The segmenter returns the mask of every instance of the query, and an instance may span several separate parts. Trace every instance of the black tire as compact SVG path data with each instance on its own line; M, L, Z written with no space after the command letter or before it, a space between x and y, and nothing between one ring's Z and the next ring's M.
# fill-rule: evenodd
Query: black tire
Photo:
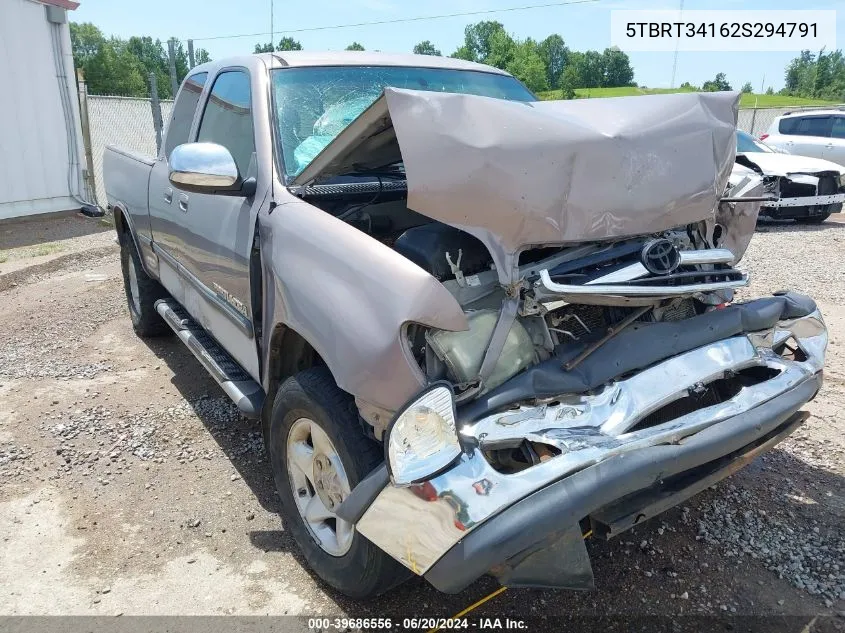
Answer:
M365 436L360 426L354 400L337 386L330 372L324 366L305 370L286 380L279 389L274 399L267 439L267 447L281 504L285 525L296 541L310 567L324 581L345 595L355 599L369 599L385 592L412 576L407 569L357 532L353 532L352 543L347 552L339 557L325 552L312 535L297 507L288 468L287 443L290 431L297 419L307 418L320 427L333 443L352 489L383 460L383 451L379 444Z
M159 299L168 298L169 294L158 282L147 275L141 263L140 258L131 235L126 231L119 235L121 267L127 304L134 331L140 337L155 337L167 335L173 332L156 311L154 305ZM137 298L133 293L132 283L133 273L137 288Z
M809 216L801 218L796 218L796 223L810 225L818 225L823 223L830 217L831 213L827 212L820 215Z

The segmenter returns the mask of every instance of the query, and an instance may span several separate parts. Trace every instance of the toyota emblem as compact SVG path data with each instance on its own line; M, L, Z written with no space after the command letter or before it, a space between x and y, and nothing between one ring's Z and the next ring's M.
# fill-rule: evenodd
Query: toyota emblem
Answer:
M680 265L680 253L673 243L669 239L662 238L650 241L646 243L641 252L641 262L646 269L651 273L657 275L667 275L677 270Z

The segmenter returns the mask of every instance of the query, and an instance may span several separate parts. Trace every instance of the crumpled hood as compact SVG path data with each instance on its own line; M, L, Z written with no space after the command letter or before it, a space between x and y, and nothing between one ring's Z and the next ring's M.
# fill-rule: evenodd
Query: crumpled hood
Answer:
M353 171L376 168L402 159L408 184L408 208L477 236L489 248L503 283L514 281L518 252L530 246L584 242L651 233L712 218L734 164L739 93L692 93L600 99L522 103L470 95L390 89L334 139L293 181L295 186Z
M810 157L779 153L753 152L745 153L746 157L760 167L765 175L778 176L787 176L792 173L809 174L814 174L822 172L833 172L845 175L845 168L837 164L827 160Z

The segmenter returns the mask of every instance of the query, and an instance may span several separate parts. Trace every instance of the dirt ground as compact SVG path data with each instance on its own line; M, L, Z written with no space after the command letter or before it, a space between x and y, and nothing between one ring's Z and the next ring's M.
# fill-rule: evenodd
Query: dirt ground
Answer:
M455 597L440 594L421 580L412 580L379 600L356 604L323 585L306 567L278 515L278 503L258 429L239 417L220 389L175 337L144 341L133 334L126 310L116 244L98 234L89 257L70 257L3 285L3 265L0 275L0 615L274 614L369 617L450 616L494 590L497 584L486 578ZM763 225L743 263L754 277L750 295L790 286L817 297L831 332L825 387L807 408L812 414L805 426L776 449L736 475L685 504L610 542L588 541L598 588L584 593L510 589L473 612L476 617L506 616L530 618L530 630L558 630L608 617L624 628L636 621L655 631L653 615L679 622L740 623L746 630L821 631L845 630L845 288L845 224L829 222L819 227Z

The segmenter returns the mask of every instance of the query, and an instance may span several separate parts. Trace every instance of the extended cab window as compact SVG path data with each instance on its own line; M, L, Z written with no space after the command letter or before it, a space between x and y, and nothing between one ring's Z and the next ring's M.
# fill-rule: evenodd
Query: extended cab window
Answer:
M216 143L225 147L230 151L241 175L246 178L250 172L252 159L255 149L251 103L250 76L244 71L226 71L217 76L208 99L200 124L197 141Z
M196 108L208 74L204 72L192 75L185 82L174 104L170 123L167 130L165 144L165 156L169 159L171 152L176 146L188 142L191 126Z

